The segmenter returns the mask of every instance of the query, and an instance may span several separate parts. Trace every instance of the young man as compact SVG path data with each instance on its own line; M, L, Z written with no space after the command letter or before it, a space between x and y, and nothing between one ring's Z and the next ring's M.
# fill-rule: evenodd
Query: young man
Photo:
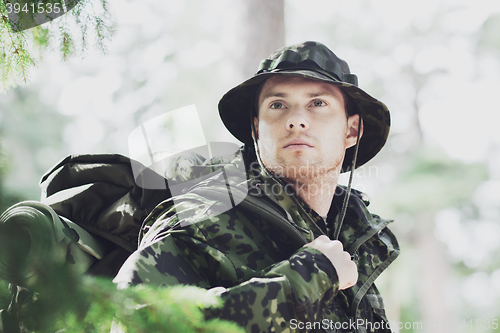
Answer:
M308 331L343 332L389 332L382 299L373 283L377 276L397 257L399 250L396 240L386 226L388 221L368 212L361 193L336 186L340 173L365 163L378 153L386 141L390 123L387 107L358 88L356 75L350 74L347 64L324 45L313 41L281 48L263 61L257 74L224 95L219 104L221 118L230 132L245 144L239 153L222 159L227 162L224 176L215 176L194 187L184 195L158 205L146 220L140 245L125 263L115 279L119 286L141 283L163 285L188 284L210 289L225 301L221 310L207 310L207 315L236 321L250 332ZM230 186L234 198L240 197L239 204L231 208L220 199ZM243 155L248 179L240 180L230 168L236 168ZM250 191L241 191L241 186L247 187Z

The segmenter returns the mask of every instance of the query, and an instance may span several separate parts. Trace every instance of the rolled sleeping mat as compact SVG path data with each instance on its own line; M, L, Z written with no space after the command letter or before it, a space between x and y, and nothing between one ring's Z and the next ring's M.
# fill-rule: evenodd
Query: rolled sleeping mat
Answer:
M95 237L71 221L59 215L49 206L36 201L24 201L10 207L0 217L0 278L11 283L21 286L28 286L36 280L37 271L43 268L43 263L52 262L70 264L79 273L84 273L96 260L100 260L106 254L104 248Z

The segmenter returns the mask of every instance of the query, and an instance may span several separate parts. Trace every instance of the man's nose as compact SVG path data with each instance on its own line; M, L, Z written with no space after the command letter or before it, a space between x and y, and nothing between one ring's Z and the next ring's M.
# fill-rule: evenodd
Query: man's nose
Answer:
M304 131L308 129L309 127L309 123L307 119L304 115L304 110L292 110L292 111L288 119L286 124L286 128L287 130L296 131Z

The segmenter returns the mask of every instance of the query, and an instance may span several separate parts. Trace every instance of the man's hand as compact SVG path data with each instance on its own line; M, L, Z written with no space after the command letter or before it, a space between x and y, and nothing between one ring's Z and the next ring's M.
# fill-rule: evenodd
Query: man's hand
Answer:
M322 252L331 262L336 270L339 280L339 290L341 290L349 288L356 284L358 277L357 265L351 260L351 255L347 252L343 251L343 246L341 242L337 240L330 240L326 235L322 235L305 245L316 249Z

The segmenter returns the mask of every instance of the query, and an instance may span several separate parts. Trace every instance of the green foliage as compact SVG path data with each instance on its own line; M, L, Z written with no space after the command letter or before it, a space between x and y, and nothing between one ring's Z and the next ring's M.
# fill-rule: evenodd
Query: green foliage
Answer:
M207 307L216 307L222 305L216 296L207 294L205 289L189 286L179 286L168 288L141 285L122 290L118 290L111 280L86 276L82 277L76 276L67 266L49 265L45 264L37 275L39 280L29 289L36 290L36 294L30 293L20 310L20 322L21 332L53 332L57 331L72 332L109 332L112 327L121 329L122 332L183 332L215 333L244 332L236 324L219 320L205 320L201 309ZM4 281L0 281L0 305L5 306L9 301L10 296L6 293L7 285Z
M448 157L440 151L434 150L424 146L408 158L406 165L402 169L398 181L391 190L389 202L397 212L415 213L425 211L433 212L448 207L460 206L469 200L472 193L481 181L487 180L487 171L485 166L481 164L465 164Z
M1 76L0 83L0 92L14 87L22 82L26 84L29 80L29 71L36 63L36 53L40 58L46 50L52 47L58 51L63 61L67 61L71 57L78 54L83 57L89 46L89 39L94 40L93 44L96 49L104 53L106 52L106 43L113 37L114 29L109 7L106 0L100 0L100 4L92 0L81 0L71 11L52 21L30 29L18 32L13 32L6 10L6 0L0 0L0 72ZM89 36L89 26L93 31L93 35Z
M6 172L8 168L8 162L6 157L2 149L0 144L0 214L12 205L25 199L19 195L12 194L7 191L3 184ZM0 298L1 296L1 290L0 292ZM1 303L0 306L1 309Z
M490 50L498 52L500 51L500 14L495 14L490 16L483 25L477 35L477 44L479 49L483 51L488 51Z
M26 84L28 80L28 68L34 64L34 61L27 50L27 33L23 31L16 33L13 32L9 23L4 0L0 0L0 11L3 19L0 22L0 71L2 79L0 89L6 89L15 86L16 78L20 79Z

